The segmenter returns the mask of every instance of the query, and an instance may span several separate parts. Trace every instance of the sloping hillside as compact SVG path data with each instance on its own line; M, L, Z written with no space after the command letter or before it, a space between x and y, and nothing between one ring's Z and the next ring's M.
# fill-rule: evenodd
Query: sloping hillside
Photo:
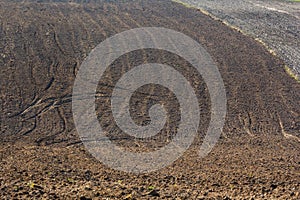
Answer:
M226 86L228 102L228 115L224 131L225 135L240 134L281 134L284 130L292 135L300 132L299 105L299 85L285 74L282 62L272 56L257 42L238 33L203 15L196 10L189 10L169 2L140 2L134 1L130 3L93 3L87 4L65 3L1 3L1 112L1 136L14 135L20 137L27 135L32 141L59 141L76 138L71 111L71 95L73 83L77 70L84 59L95 46L106 38L122 31L137 27L154 26L165 27L181 31L195 39L205 46L219 67ZM130 60L130 64L136 65L142 62L146 62L150 59L163 60L162 62L174 62L173 56L165 53L136 52L137 56ZM122 58L115 64L119 71L126 70L127 60ZM141 53L146 55L141 58Z

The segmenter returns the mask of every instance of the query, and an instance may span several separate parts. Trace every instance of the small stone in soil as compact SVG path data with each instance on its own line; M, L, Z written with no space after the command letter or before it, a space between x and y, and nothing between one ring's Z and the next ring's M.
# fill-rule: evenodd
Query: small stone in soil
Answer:
M159 197L160 195L157 190L152 190L152 191L148 193L148 195L153 196Z

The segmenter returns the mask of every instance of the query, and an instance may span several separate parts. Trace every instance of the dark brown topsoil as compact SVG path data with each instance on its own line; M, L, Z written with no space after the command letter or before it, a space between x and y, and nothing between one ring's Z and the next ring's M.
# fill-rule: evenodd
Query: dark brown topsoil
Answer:
M300 84L285 74L283 62L270 54L263 46L252 39L214 20L195 9L190 9L169 1L95 1L88 3L66 3L55 1L44 3L0 1L0 89L1 113L0 117L1 161L0 196L8 199L15 198L108 199L207 199L299 199L300 183ZM196 153L200 141L207 128L210 117L210 103L206 85L185 60L167 52L155 50L142 50L129 53L116 60L99 83L97 105L97 110L100 116L106 117L99 119L102 126L111 133L110 138L117 144L135 151L148 151L165 145L171 138L178 122L178 104L173 94L164 88L160 88L154 85L145 86L134 94L131 102L133 119L139 124L146 124L148 119L147 110L155 103L164 103L169 113L166 126L160 133L163 137L154 137L146 142L134 140L122 133L113 121L109 98L116 82L124 73L133 67L143 63L154 62L164 63L173 66L185 76L196 90L201 110L201 121L199 131L199 138L185 154L171 166L155 173L136 175L115 171L104 166L87 153L80 141L73 122L71 109L72 89L76 74L83 60L95 46L105 39L117 33L133 28L150 26L170 28L186 34L202 44L210 54L219 68L226 88L228 111L221 141L207 157L201 160Z

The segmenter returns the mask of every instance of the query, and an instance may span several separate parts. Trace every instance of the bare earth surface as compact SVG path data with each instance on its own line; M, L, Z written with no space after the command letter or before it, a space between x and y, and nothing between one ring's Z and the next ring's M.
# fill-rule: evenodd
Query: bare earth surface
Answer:
M284 61L270 54L266 48L252 38L246 36L203 14L198 9L189 9L173 1L74 1L70 2L56 1L39 2L33 1L0 1L0 106L0 152L0 195L1 199L189 199L300 199L300 84L287 75L284 70ZM165 51L149 49L132 52L118 58L105 73L99 83L97 91L96 110L99 117L99 122L113 143L129 151L142 152L153 151L169 143L176 132L180 108L174 94L167 89L151 84L141 88L133 94L130 105L133 121L142 126L149 122L148 109L157 102L163 104L168 112L166 125L157 135L145 141L136 139L124 134L114 121L110 107L110 98L115 84L122 75L134 67L144 63L157 62L170 65L183 74L195 89L201 113L198 135L190 149L179 159L170 166L156 172L137 175L116 171L105 166L90 155L81 143L72 118L72 87L79 68L84 59L95 46L110 36L132 28L149 26L170 28L181 32L201 43L210 54L218 67L224 81L226 89L228 111L222 136L218 144L207 157L200 159L197 153L210 119L210 100L206 85L202 78L184 59Z
M200 159L197 154L197 147L193 147L180 159L167 168L154 173L136 175L115 171L106 167L89 155L82 146L57 147L49 146L34 146L22 143L16 143L8 146L7 144L1 145L1 176L0 180L1 186L1 196L5 199L19 198L72 199L181 199L299 199L300 180L300 169L299 142L278 138L247 137L220 142L207 158Z
M181 1L205 10L224 21L242 30L248 34L263 41L268 47L276 52L299 77L300 75L300 52L299 48L300 44L300 3L296 2L280 0L250 0L252 1L236 0L223 1L215 0L183 0Z

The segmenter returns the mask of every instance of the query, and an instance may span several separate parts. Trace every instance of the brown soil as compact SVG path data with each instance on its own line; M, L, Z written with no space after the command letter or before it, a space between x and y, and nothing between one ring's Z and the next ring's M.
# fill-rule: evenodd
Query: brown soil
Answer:
M208 199L299 199L300 160L299 153L299 143L276 137L254 137L250 138L246 137L224 142L220 142L207 158L201 159L197 156L197 148L193 147L181 158L168 167L158 172L138 175L125 173L113 170L103 165L88 154L82 146L70 146L65 148L49 146L37 146L20 143L16 143L12 145L1 145L1 195L9 200L13 197L18 198L72 199L86 198L99 199Z
M300 188L300 138L300 85L285 73L282 61L272 55L259 43L193 9L186 8L178 4L167 1L92 2L79 4L58 2L46 3L34 3L30 2L16 3L1 1L0 6L0 70L1 114L0 118L1 160L0 196L7 198L52 198L139 199L160 198L171 199L231 199L298 199ZM81 144L73 122L71 108L72 89L75 77L82 61L94 47L106 38L115 34L133 28L150 26L170 28L184 33L202 44L211 55L219 68L225 84L228 102L228 112L221 140L207 158L199 159L196 153L201 137L205 133L210 117L210 105L205 83L183 59L169 53L155 50L142 50L127 54L116 60L99 83L98 92L103 96L97 99L97 112L106 117L99 120L103 127L111 133L110 137L115 143L135 151L148 151L165 145L169 140L177 124L178 105L173 94L154 85L149 85L136 92L131 102L137 109L132 109L133 119L139 124L147 123L147 110L153 103L164 102L170 113L167 124L160 134L165 135L165 139L154 137L146 142L133 140L121 132L113 122L109 104L109 98L114 85L120 76L131 68L140 64L154 61L171 65L184 74L196 90L201 110L200 137L186 154L171 166L155 173L136 175L115 171L104 166L89 155Z

